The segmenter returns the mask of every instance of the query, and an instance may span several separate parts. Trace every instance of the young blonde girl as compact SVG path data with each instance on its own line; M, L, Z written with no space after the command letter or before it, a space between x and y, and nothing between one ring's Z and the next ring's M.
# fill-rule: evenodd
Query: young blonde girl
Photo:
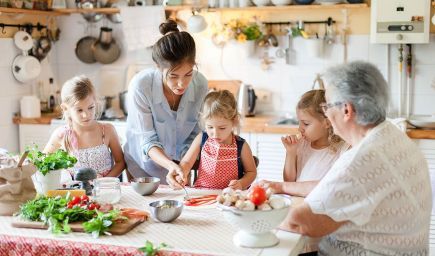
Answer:
M61 95L61 108L65 119L68 124L64 127L60 127L55 130L45 148L43 152L53 152L60 148L62 148L76 157L78 161L74 168L86 167L94 169L97 173L98 177L108 176L117 178L125 167L124 158L117 134L114 128L111 124L104 124L96 121L98 114L98 107L95 90L90 80L84 76L77 76L65 82L62 88Z
M235 189L245 189L249 187L256 177L256 165L249 145L240 137L234 134L234 130L238 128L239 124L239 115L235 98L232 93L227 90L210 92L205 99L201 114L201 119L205 128L205 132L200 133L194 140L190 148L180 162L180 166L184 173L183 181L186 181L191 169L200 154L200 159L198 171L198 176L193 187L216 189L222 189L228 187Z
M289 135L282 138L282 142L286 150L286 155L283 174L284 182L261 181L264 185L271 187L278 193L282 193L299 196L307 196L314 188L327 172L342 153L350 147L342 139L334 134L330 121L326 118L321 105L325 103L325 94L324 90L312 90L303 94L297 105L296 112L299 122L299 135Z

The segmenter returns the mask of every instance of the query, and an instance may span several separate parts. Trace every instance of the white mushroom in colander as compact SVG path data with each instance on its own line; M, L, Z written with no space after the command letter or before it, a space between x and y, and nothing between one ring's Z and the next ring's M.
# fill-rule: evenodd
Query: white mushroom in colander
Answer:
M272 197L269 201L270 206L274 209L280 209L285 207L285 202L283 198L281 197Z
M257 205L258 210L262 210L264 211L268 210L272 210L272 208L267 201L262 204L258 206Z
M235 206L237 209L242 210L245 205L245 200L242 200L240 199L236 201Z
M247 211L251 211L255 210L255 206L251 201L247 200L246 199L245 204L241 210Z

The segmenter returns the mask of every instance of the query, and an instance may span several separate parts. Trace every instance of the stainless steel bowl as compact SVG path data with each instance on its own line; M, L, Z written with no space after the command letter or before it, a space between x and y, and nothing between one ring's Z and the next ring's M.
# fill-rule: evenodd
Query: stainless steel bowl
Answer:
M136 178L132 180L131 185L135 191L139 194L144 196L146 195L150 195L155 192L158 188L160 183L160 179L155 177L143 177L139 178Z
M179 217L181 213L183 208L183 204L181 201L173 200L160 200L150 203L149 205L152 217L156 220L162 222L171 222L178 218Z

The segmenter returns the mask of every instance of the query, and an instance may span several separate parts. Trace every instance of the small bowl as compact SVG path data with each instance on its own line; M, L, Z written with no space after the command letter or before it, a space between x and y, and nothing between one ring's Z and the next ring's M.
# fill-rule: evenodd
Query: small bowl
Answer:
M290 5L292 2L292 0L271 0L272 4L276 6L281 6Z
M307 5L311 4L316 0L295 0L295 3L301 5Z
M269 0L252 0L253 3L257 6L267 6L271 4L271 1Z
M179 217L181 213L183 208L183 204L181 201L173 200L161 200L150 203L149 205L152 217L156 220L160 221L161 222L171 222L178 218Z
M142 177L138 178L135 178L131 183L131 185L135 191L139 194L144 196L146 195L150 195L155 192L158 188L160 183L160 179L155 177Z

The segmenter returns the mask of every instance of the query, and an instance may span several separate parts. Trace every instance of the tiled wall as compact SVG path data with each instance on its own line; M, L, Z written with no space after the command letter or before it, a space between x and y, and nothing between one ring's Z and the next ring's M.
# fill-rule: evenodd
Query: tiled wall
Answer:
M315 74L334 64L343 63L343 47L338 38L336 44L326 46L324 58L311 58L307 56L303 39L296 38L292 44L296 54L292 65L286 65L284 59L275 57L276 49L271 48L267 51L274 61L266 71L261 68L261 57L264 53L264 49L257 49L253 56L247 57L242 47L234 43L230 43L221 49L212 44L208 33L206 32L194 36L197 42L197 58L199 69L210 79L239 79L259 89L264 89L272 92L272 102L267 104L259 104L259 111L270 111L293 112L297 101L301 94L307 90L311 89ZM94 25L86 32L86 25L79 14L58 18L60 28L62 32L60 41L56 43L49 59L51 64L44 64L49 67L53 65L53 72L59 85L72 76L80 74L86 74L93 80L101 95L114 95L125 88L125 74L128 64L137 62L146 63L151 63L150 50L146 49L132 52L126 52L122 38L121 26L112 24L107 21ZM11 121L13 113L19 111L19 100L22 95L31 93L31 86L19 84L13 79L10 68L14 56L18 53L11 39L1 39L0 48L4 54L0 60L0 75L2 79L2 92L0 99L0 146L13 151L18 150L18 129ZM435 114L435 47L435 35L431 35L431 44L425 45L418 45L413 48L414 58L415 77L413 95L413 114ZM348 60L369 60L377 65L390 82L392 102L391 112L397 111L398 93L398 81L397 46L393 45L389 48L385 45L376 45L370 44L368 35L354 35L349 37L347 51ZM74 52L75 46L79 39L89 34L98 37L99 27L104 24L114 28L113 34L117 41L123 48L120 59L111 65L91 64L84 64L77 59ZM49 74L52 70L45 68L45 73ZM280 38L280 42L284 43L284 38Z

